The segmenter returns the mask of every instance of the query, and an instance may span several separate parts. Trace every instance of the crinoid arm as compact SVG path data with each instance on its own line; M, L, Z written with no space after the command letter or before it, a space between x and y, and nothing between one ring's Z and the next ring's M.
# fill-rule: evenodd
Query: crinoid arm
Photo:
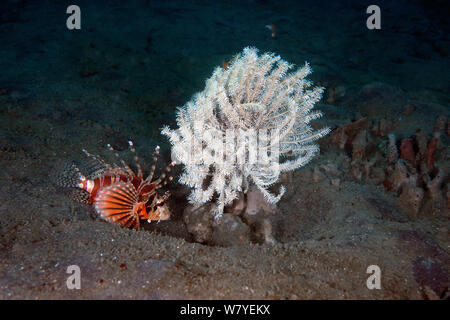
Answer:
M281 198L285 190L282 185L277 196L271 192L271 186L278 183L281 172L293 170L304 166L319 153L319 146L314 142L329 133L329 128L314 130L309 123L322 115L320 111L313 111L314 105L321 99L324 88L314 86L305 78L312 72L308 62L295 71L294 66L273 53L266 53L259 55L257 49L248 47L234 57L226 69L217 66L210 78L206 82L204 91L196 94L185 106L178 109L177 116L178 128L174 130L164 127L161 133L168 137L172 145L172 153L184 166L184 171L179 181L193 188L189 199L195 206L217 198L216 216L220 216L225 206L234 200L238 192L246 192L249 183L255 184L270 203L277 203ZM223 141L205 134L210 129L220 132L219 137L225 137L229 130L233 132L235 141L242 141L242 137L250 132L277 132L276 137L262 139L267 144L256 148L261 152L270 149L269 164L253 163L248 160L230 165L223 162L222 153L203 153L205 147L219 150ZM208 187L204 187L205 181L211 181Z

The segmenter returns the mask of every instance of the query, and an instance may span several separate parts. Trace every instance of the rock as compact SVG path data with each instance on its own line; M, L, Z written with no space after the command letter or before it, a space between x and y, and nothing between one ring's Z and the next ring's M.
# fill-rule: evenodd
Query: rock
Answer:
M231 214L224 213L221 218L214 220L213 225L213 232L210 240L210 244L215 245L229 247L229 246L240 245L245 244L250 242L250 230L249 226L244 223L240 218Z
M321 165L320 168L329 175L336 177L340 176L341 174L341 173L337 167L336 164L332 163L326 163L328 164Z
M248 215L253 216L261 212L274 213L278 212L275 206L267 202L263 195L256 187L252 186L247 193L247 205L244 214L248 216Z
M213 208L213 204L208 203L197 208L191 205L186 208L183 212L183 220L186 225L188 232L192 234L195 241L201 243L205 243L209 241L212 235L213 229L212 225L214 218L211 212Z
M346 146L346 144L350 144L361 129L367 129L369 124L368 120L367 118L363 118L354 122L338 127L330 136L330 143L338 145L339 149L344 149Z
M319 167L315 167L313 171L312 177L313 181L317 183L322 181L326 179L326 176L320 171Z
M340 185L340 179L336 178L337 179L332 179L331 181L331 185L337 187Z
M280 215L276 207L266 201L262 193L256 187L251 186L249 191L234 202L232 206L227 207L225 213L216 220L213 214L215 204L208 203L199 207L189 206L183 211L183 219L186 225L188 232L193 236L195 241L201 243L226 247L253 242L273 244L276 242L272 232L272 220Z
M279 219L283 219L279 211L276 206L268 203L261 192L255 187L251 187L250 191L247 194L247 205L241 219L252 229L251 240L258 243L267 243L271 244L275 243L275 239L273 235L273 223Z
M231 206L227 206L224 211L233 215L240 216L244 211L246 207L246 196L242 193L241 193L238 199L234 200L234 201Z
M271 244L272 245L276 243L276 241L272 233L272 224L269 219L264 219L262 227L263 234L264 238L264 242L267 244Z

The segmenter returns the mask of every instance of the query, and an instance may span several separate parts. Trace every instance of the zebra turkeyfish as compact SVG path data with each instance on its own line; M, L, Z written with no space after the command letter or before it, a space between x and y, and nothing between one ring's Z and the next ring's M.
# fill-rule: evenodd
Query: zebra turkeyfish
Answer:
M172 176L166 177L176 163L172 162L166 168L162 175L157 179L153 180L160 148L157 146L153 155L153 163L149 175L144 179L142 168L133 143L129 140L129 147L134 156L137 169L137 174L131 169L110 144L106 145L110 149L121 164L109 164L98 155L93 155L84 149L82 150L89 160L89 164L82 169L73 162L54 180L56 184L67 189L73 200L83 203L92 204L100 217L109 222L118 223L125 227L140 229L141 220L152 221L167 220L171 215L166 203L171 193L166 192L163 196L159 196L156 191L172 180Z

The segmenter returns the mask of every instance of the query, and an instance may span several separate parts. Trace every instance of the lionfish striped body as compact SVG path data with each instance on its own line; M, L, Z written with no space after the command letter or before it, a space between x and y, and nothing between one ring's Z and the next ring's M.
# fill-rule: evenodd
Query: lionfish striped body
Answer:
M70 187L73 199L80 202L93 204L96 211L101 217L107 221L121 224L122 226L136 229L140 229L140 220L154 221L165 220L170 217L170 212L165 203L170 195L167 191L161 198L155 191L162 187L173 179L167 176L175 162L168 165L164 173L157 179L152 181L159 152L159 146L155 149L152 169L148 177L144 179L142 170L132 142L129 140L129 146L135 157L136 166L138 170L137 175L109 144L108 147L120 161L121 165L107 163L99 156L90 154L83 149L86 156L92 160L91 173L85 176L81 171L78 166L72 163L64 175L55 182L61 186Z

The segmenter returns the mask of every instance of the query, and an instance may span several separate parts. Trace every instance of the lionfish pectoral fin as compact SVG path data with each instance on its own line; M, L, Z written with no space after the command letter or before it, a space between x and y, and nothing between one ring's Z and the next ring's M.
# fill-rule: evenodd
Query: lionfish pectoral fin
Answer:
M140 225L139 220L139 216L135 213L134 207L137 202L137 195L134 186L129 182L124 182L120 181L105 188L101 189L95 199L95 210L102 218L110 222L118 223L125 227L132 227L138 230Z

